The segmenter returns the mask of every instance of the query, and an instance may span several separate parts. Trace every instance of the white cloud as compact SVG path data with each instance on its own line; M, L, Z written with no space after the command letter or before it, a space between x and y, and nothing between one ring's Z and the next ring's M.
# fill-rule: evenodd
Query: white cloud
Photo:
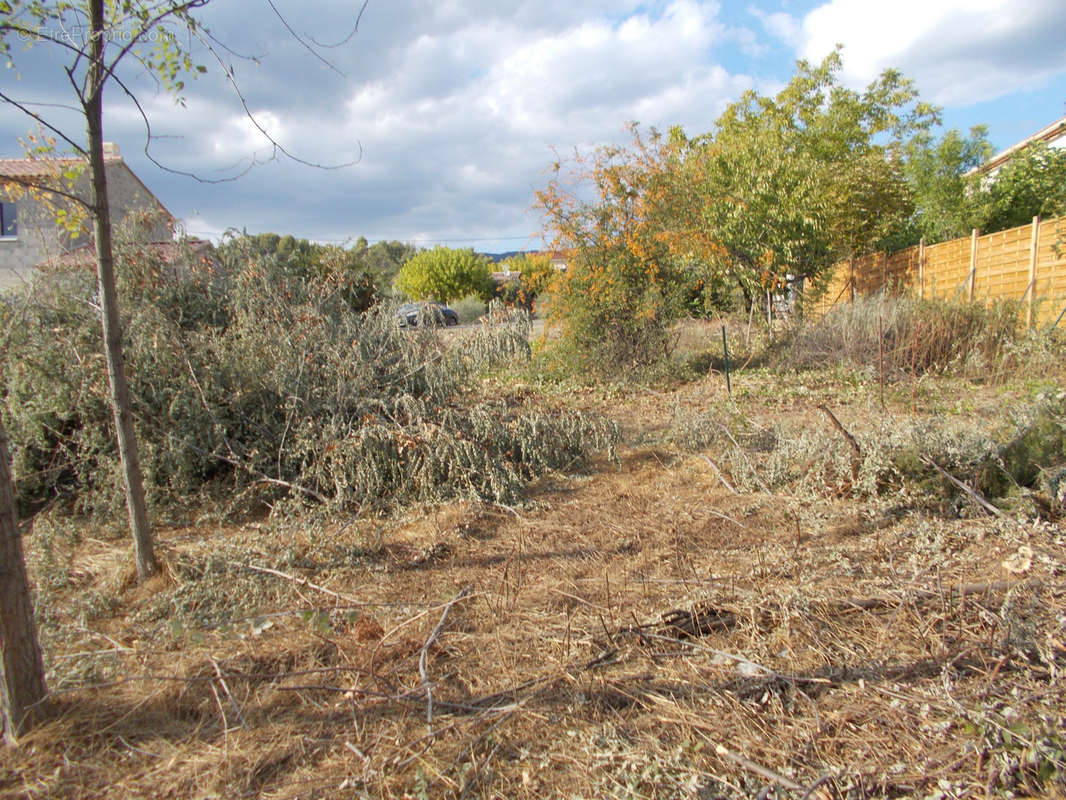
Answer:
M488 235L506 228L509 234L536 229L536 217L528 212L534 189L546 183L544 171L553 159L553 147L565 154L572 147L627 139L626 120L661 126L682 123L693 133L707 130L728 100L752 84L749 78L731 75L708 57L722 33L713 9L689 0L677 0L655 15L642 13L615 21L606 18L576 19L569 25L531 32L502 17L470 21L467 28L421 33L392 56L405 67L354 89L343 108L343 121L328 128L286 119L291 135L313 137L326 150L343 138L359 138L365 149L364 159L351 175L371 193L386 185L405 188L408 203L381 219L387 234L406 225L429 236Z
M269 110L257 110L252 112L252 116L241 114L229 114L215 131L209 137L209 156L216 161L227 162L249 157L251 153L258 157L268 156L272 151L274 141L283 143L291 138L289 126L283 124L280 113Z
M787 45L797 48L803 43L803 31L801 23L798 19L785 12L766 12L757 8L751 8L750 13L758 19L764 28L769 34Z
M820 60L838 43L844 43L844 78L854 84L866 84L888 66L916 79L923 96L942 104L963 104L992 99L1023 88L1031 88L1066 69L1066 5L1056 0L899 0L893 3L871 3L866 0L834 0L810 12L803 20L800 55L814 61Z
M237 51L261 56L256 63L232 57L237 84L261 123L301 160L336 165L362 157L357 166L337 171L313 170L283 158L232 183L211 186L163 172L143 158L144 129L139 115L118 90L109 94L105 128L144 180L177 215L202 214L191 227L268 229L323 240L355 236L434 239L518 236L537 229L538 217L529 211L534 189L544 185L554 152L628 140L627 120L660 127L681 124L691 134L709 131L726 104L751 86L772 94L791 73L793 55L819 60L839 41L845 42L845 81L862 86L890 65L917 79L924 97L944 103L969 102L1030 85L1066 65L1066 4L1058 0L941 0L901 0L893 5L854 0L831 0L802 17L791 0L757 0L758 9L711 0L378 0L369 3L358 34L341 48L320 51L339 71L329 70L288 33L262 0L210 4L205 19L218 38ZM152 121L152 152L169 167L210 179L232 175L254 155L269 156L270 146L242 114L239 102L211 59L197 55L210 72L186 86L187 107L179 107L134 68L128 77ZM287 19L305 41L338 42L353 23L353 4L314 0ZM43 102L69 102L66 79L50 61L26 53L21 86ZM28 127L0 106L0 127L11 143Z

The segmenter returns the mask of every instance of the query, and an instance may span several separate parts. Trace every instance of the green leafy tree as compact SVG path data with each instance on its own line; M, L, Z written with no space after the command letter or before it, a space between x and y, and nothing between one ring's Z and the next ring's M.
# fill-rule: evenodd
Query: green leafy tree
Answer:
M894 250L913 245L924 237L928 244L965 236L980 223L981 179L973 172L992 152L984 126L974 126L967 137L954 129L947 131L937 140L926 130L907 144L904 163L904 172L914 205L913 215L885 238L882 244L883 249Z
M267 262L287 275L303 281L321 297L336 293L340 296L352 311L364 312L378 302L381 294L370 271L364 266L365 247L360 247L359 242L351 248L313 243L307 240L273 233L228 235L220 245L219 251L228 260L249 259Z
M380 241L363 248L356 248L364 268L373 276L376 285L381 292L386 292L392 289L397 275L404 264L418 253L418 248L412 244L396 241ZM367 240L361 239L364 244Z
M491 298L494 288L488 259L470 249L456 249L439 246L429 250L420 252L405 263L399 271L395 283L396 289L414 300L431 299L447 302L470 295L476 295L486 301Z
M837 50L816 67L802 60L791 82L772 99L750 91L723 113L714 132L688 142L676 171L676 186L670 193L676 208L667 219L678 223L670 235L673 249L711 267L714 273L732 274L749 294L769 289L788 274L813 278L838 259L868 252L912 214L913 206L903 169L906 146L937 122L936 110L920 101L911 81L888 69L862 93L840 86L836 78L842 64Z
M1045 143L1035 143L1017 154L995 175L982 181L983 188L979 200L981 207L978 227L984 232L993 232L1027 224L1036 216L1048 217L1066 214L1066 149L1049 148Z
M725 111L713 132L690 139L678 128L642 137L635 126L632 147L605 147L557 169L547 188L537 194L554 245L573 254L571 268L554 299L553 314L564 318L566 338L598 365L648 362L668 349L667 325L690 309L728 302L725 280L739 284L750 301L763 296L791 276L816 278L840 258L867 252L911 215L913 208L902 165L906 144L936 123L936 110L919 101L912 83L893 70L886 71L862 93L839 86L840 55L837 50L816 67L801 61L791 82L773 98L749 92Z

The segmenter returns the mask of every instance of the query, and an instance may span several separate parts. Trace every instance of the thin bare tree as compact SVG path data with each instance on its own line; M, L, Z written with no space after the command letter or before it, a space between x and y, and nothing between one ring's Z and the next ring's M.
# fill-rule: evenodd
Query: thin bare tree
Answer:
M0 422L0 657L0 715L5 740L13 742L42 715L46 688L42 655L39 644L17 520L6 430Z
M20 110L46 132L83 159L90 173L88 198L77 194L72 182L13 178L30 189L50 193L82 205L92 222L100 300L104 348L108 369L111 398L138 579L141 583L159 571L149 520L122 345L123 331L119 314L103 141L103 95L105 87L114 83L133 102L144 120L149 148L152 138L150 122L134 92L117 74L120 63L133 58L169 92L179 96L184 87L183 75L206 72L208 68L194 63L184 42L198 41L217 62L249 120L273 147L272 159L280 154L311 167L334 168L297 158L259 124L239 88L232 68L222 60L218 47L233 55L193 15L211 0L141 0L119 4L96 0L42 2L38 0L3 0L0 4L0 53L13 67L10 40L50 45L68 57L64 70L86 125L84 145L74 132L44 117L36 104L15 97L6 90L0 90L0 100ZM318 58L329 63L315 48L328 46L300 37L272 2L267 3L293 37ZM349 38L355 33L367 2L362 3ZM147 53L137 48L150 38L152 46ZM73 30L86 30L85 36L74 35ZM259 163L253 156L249 168Z

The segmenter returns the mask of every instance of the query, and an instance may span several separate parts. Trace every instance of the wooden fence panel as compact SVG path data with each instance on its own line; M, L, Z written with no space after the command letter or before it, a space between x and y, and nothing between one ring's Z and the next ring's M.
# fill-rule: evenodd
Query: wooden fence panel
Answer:
M1034 269L1032 248L1033 225L1026 225L976 238L976 259L972 259L974 239L968 237L925 247L916 246L887 256L876 253L836 265L829 281L829 289L819 303L819 309L824 315L833 305L850 301L853 295L870 295L882 290L895 293L907 291L927 298L967 300L973 265L973 299L986 302L1003 299L1023 301L1023 317L1030 319L1029 300L1033 299L1031 317L1033 324L1053 324L1066 307L1066 217L1040 221Z
M854 260L854 286L856 294L863 295L875 293L884 285L882 269L882 264L884 257L882 253L873 253Z
M1020 299L1026 295L1029 281L1029 259L1031 236L1031 225L982 236L978 240L978 264L976 278L975 298L989 302L996 299Z
M970 272L970 238L950 241L926 247L926 275L931 297L939 299L959 298L964 296L966 282Z
M1036 316L1040 324L1053 324L1066 306L1066 217L1041 222L1040 236L1036 262L1035 295L1037 303ZM1064 324L1065 319L1059 322L1060 327Z
M916 289L919 281L919 257L920 253L918 247L911 247L897 252L888 257L886 270L887 286L891 289Z

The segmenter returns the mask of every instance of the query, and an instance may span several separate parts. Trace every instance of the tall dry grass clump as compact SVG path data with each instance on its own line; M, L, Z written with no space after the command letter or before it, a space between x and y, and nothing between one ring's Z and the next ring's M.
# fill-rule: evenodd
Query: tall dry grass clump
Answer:
M925 374L984 367L997 370L1011 366L1027 336L1019 325L1019 304L1004 300L991 305L888 297L882 295L836 306L818 321L800 323L778 353L778 364L799 369L841 366L862 368L884 366L887 374Z

